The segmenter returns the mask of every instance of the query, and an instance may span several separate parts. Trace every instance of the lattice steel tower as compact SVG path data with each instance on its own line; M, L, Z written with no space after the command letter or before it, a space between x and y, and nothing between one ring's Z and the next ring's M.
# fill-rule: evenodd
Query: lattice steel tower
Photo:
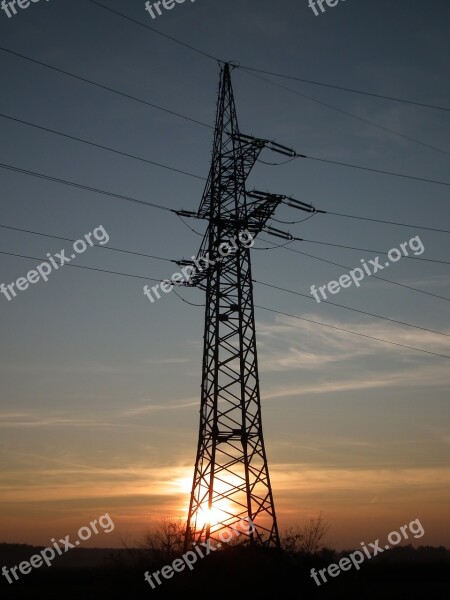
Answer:
M254 532L247 533L250 543L279 547L279 534L263 436L255 327L249 233L254 239L263 228L267 231L266 223L285 196L246 190L246 179L264 147L289 156L296 156L293 151L273 142L244 135L239 132L230 74L230 65L222 66L216 120L212 163L199 209L196 213L179 210L179 215L209 220L209 224L196 259L178 261L179 265L192 267L188 286L196 286L206 291L206 299L199 438L187 524L186 547L190 542L218 539L218 534L247 517L254 523ZM292 205L309 211L309 206L294 200ZM230 250L230 239L235 241Z

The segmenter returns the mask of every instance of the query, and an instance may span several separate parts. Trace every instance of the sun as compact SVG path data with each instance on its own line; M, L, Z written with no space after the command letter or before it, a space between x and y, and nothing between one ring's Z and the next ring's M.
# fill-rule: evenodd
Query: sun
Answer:
M212 528L214 528L218 525L226 521L229 516L226 511L226 507L225 506L221 509L219 505L220 503L215 504L210 509L205 507L199 510L197 514L197 528L202 529L208 525Z
M231 523L237 520L232 517L236 509L236 505L227 496L232 488L241 483L239 479L230 477L214 481L214 490L212 507L208 508L208 496L206 487L202 488L201 495L204 499L200 508L194 513L191 525L198 532L204 530L209 526L211 532L216 534L223 529L228 529ZM170 486L175 488L177 493L183 497L184 505L181 509L183 516L188 517L188 503L185 498L191 492L192 482L189 471L186 470L182 475L170 481ZM240 505L245 502L245 498L236 498L240 501Z

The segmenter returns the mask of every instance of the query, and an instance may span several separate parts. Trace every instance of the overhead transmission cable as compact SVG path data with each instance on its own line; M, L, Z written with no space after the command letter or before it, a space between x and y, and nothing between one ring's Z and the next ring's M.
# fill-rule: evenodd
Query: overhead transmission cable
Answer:
M236 67L242 70L260 73L286 79L297 81L308 84L337 90L350 93L396 102L441 111L450 112L450 108L443 106L430 104L397 97L380 94L337 85L293 76L286 75L270 71L255 68L240 64Z
M147 258L168 262L175 263L177 262L174 260L158 256L122 249L117 248L110 246L93 244L95 245L93 247L116 252ZM21 228L0 224L0 228L19 232L31 234L37 236L45 237L74 243L77 240L66 237L54 235L27 229Z
M139 204L153 207L172 212L176 212L175 210L161 205L140 200L130 197L110 192L97 188L58 178L33 171L27 170L3 163L0 163L0 168L50 181L61 184L89 191ZM324 245L379 254L388 254L384 251L374 250L319 241L292 237L289 240L295 241L299 241ZM450 265L450 262L436 259L428 259L420 257L416 257L404 256L403 258Z
M426 230L435 232L446 233L450 233L450 230L443 229L424 226L423 225L409 224L403 223L396 221L391 221L379 219L347 214L329 211L324 211L324 213L334 216L353 219L362 220L379 223L392 225L409 228Z
M342 309L348 310L405 326L425 331L439 335L450 337L450 334L444 333L417 325L412 324L397 320L391 318L346 306L328 301L322 302ZM75 242L76 240L70 238L12 226L0 224L0 228L52 239L56 239L64 241ZM109 246L94 245L94 247L117 252L173 263L177 264L177 260L147 254ZM262 281L254 280L254 283L284 292L306 298L309 300L315 300L309 295Z
M420 326L383 316L343 305L325 300L321 300L322 303L337 307L354 312L377 318L383 320L388 321L408 327L447 337L450 337L450 334L434 330ZM309 295L305 294L279 286L256 280L254 280L254 283L267 287L305 298L309 300L316 301Z
M92 80L57 67L4 47L0 46L0 50L11 55L13 55L43 67L75 79L120 96L147 106L153 108L199 125L213 130L215 127L196 119L142 99L108 86L104 85Z
M245 65L239 64L233 66L238 69L266 74L282 78L299 81L313 85L330 88L349 93L357 94L391 101L401 103L437 110L450 112L450 108L393 96L384 95L366 91L308 79L292 76L282 74L271 71L259 69ZM209 53L191 45L148 25L121 12L111 8L95 0L88 0L93 4L150 31L175 43L191 50L215 62L222 63L227 62Z
M157 162L135 155L128 153L106 146L75 136L39 125L20 119L12 117L3 113L0 113L0 117L20 123L46 132L66 138L71 140L76 141L123 156L136 160L174 172L205 181L206 181L206 178L196 174Z
M65 264L64 267L70 267L93 271L133 278L156 282L161 282L160 279L151 278L146 276L141 276L109 270L70 263L71 264ZM48 257L42 258L14 253L4 251L0 251L0 254L20 258L44 262L48 260Z
M172 166L160 163L107 146L53 129L11 116L4 113L0 113L0 117L56 135L63 137L117 154L136 160L198 179L206 181L206 178L196 174L182 170ZM363 220L387 224L426 230L444 233L450 233L450 230L429 227L421 225L411 224L407 224L398 222L346 214L326 210L321 212L334 216ZM273 220L281 223L290 224L300 223L301 221L283 221L273 218ZM303 220L303 221L313 217L316 213L314 213Z
M365 334L319 322L274 310L266 307L255 305L256 308L272 312L316 324L320 326L328 327L337 330L347 333L371 339L380 342L409 349L415 351L443 358L447 358L450 359L450 356L443 355L415 347L409 346L386 340ZM161 280L145 276L141 276L102 269L73 264L67 264L65 266L116 275L140 279L149 281L160 282ZM0 254L37 261L46 260L41 258L2 251L0 251ZM196 305L200 307L204 305Z
M271 80L251 72L246 73L253 77L290 92L302 97L310 101L333 111L344 115L348 117L399 137L406 140L446 155L450 155L450 152L412 137L363 117L359 116L328 103L303 93L298 90L293 89L275 81ZM263 163L275 166L287 163Z
M256 308L285 316L307 322L317 325L348 333L380 342L425 353L432 355L450 359L450 356L444 355L403 344L387 340L366 334L353 331L329 324L302 317L259 305L255 305Z
M316 157L296 153L295 158L307 158L314 161L366 171L384 175L393 176L406 179L442 185L450 186L450 183L438 180L423 177L419 177L395 172L372 168L356 165L351 163L347 163ZM154 108L161 109L162 107L143 101L108 87L96 83L85 78L80 77L68 72L32 58L0 46L0 50L15 55L24 59L67 75L120 95L143 103ZM166 111L196 123L196 120L172 111L166 110ZM198 124L205 125L211 129L213 127L201 122L197 122ZM117 12L111 9L104 7L113 12ZM194 176L200 179L200 176ZM101 4L95 3L101 6ZM88 1L93 2L93 0Z
M373 274L370 278L375 279L416 292L434 297L438 299L450 302L450 298L445 297L440 295L398 282ZM350 270L356 267L332 261L294 248L281 246L283 248L287 251L302 255L312 259L349 270ZM267 240L263 238L258 238L262 241L272 244L272 250L281 247L270 240Z
M371 253L376 254L388 255L388 252L381 250L375 250L364 248L350 246L314 240L305 239L301 238L293 237L293 241L298 241L302 242L328 246L346 249L362 251ZM437 259L433 259L425 258L417 256L406 256L402 255L402 260L406 259L429 262L441 264L450 265L450 262ZM382 268L384 268L389 265L383 265Z
M98 188L96 188L71 181L54 177L49 175L17 167L3 163L0 163L0 168L14 172L26 175L72 187L119 199L138 204L170 212L174 212L173 210L165 206L137 199L132 197L114 193Z

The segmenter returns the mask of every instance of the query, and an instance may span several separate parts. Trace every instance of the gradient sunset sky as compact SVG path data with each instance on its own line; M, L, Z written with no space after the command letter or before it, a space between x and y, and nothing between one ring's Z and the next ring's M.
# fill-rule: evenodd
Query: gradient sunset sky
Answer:
M9 302L0 295L0 426L1 432L0 541L48 545L50 538L72 533L107 511L117 526L112 534L93 537L85 546L118 546L140 540L145 530L162 517L185 517L197 444L204 309L183 303L173 292L152 305L142 292L144 280L66 267ZM425 531L421 544L450 546L450 495L449 360L256 309L264 433L280 529L322 514L332 524L326 543L339 549L374 540L419 517ZM200 0L182 3L152 22L141 0L103 0L104 4L220 58L256 68L449 108L449 1L348 0L316 17L305 0ZM241 132L275 140L310 156L450 182L449 113L261 75L294 91L282 89L236 68L232 75ZM212 125L214 121L219 72L217 63L104 10L86 0L40 1L10 19L0 12L0 46ZM1 113L206 177L212 150L212 130L70 78L0 50ZM171 213L1 169L0 224L75 239L103 224L111 246L172 259L190 258L202 239ZM340 328L449 356L450 265L401 259L379 276L437 295L433 296L372 279L340 292L333 302L447 334L440 335L363 315L255 284L255 304ZM283 166L256 165L247 186L293 196L324 210L449 230L449 187L298 159ZM0 116L1 162L176 209L196 210L203 190L203 181L50 134ZM308 294L312 284L324 285L347 271L313 257L355 267L374 254L295 241L289 248L311 254L306 256L283 249L252 251L254 279ZM272 224L303 238L385 251L419 234L425 249L423 258L449 261L449 234L323 215L298 224ZM76 264L159 279L169 278L178 268L174 264L93 248L77 258ZM38 257L70 248L71 243L0 228L0 251ZM0 254L0 282L11 283L39 262ZM285 222L302 219L304 214L282 206L276 216ZM196 305L205 301L200 291L182 288L179 295ZM355 119L342 111L396 131L410 140ZM261 157L270 163L284 160L268 152ZM204 223L188 223L202 234Z

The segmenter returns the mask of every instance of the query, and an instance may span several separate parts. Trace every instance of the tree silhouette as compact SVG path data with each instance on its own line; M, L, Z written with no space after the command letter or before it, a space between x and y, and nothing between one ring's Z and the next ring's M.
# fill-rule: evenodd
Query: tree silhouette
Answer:
M316 554L323 546L325 536L330 528L330 524L324 520L321 512L318 517L312 519L303 526L294 526L287 529L282 537L281 542L283 550L289 554L305 554L309 555Z

